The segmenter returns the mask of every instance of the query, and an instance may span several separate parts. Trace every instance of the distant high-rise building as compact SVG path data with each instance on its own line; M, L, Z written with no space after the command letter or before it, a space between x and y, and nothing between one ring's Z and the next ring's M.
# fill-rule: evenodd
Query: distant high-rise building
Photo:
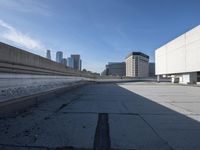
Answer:
M51 60L51 51L49 50L47 50L46 57L47 58Z
M82 66L82 62L80 58L80 55L76 54L77 55L71 55L71 58L73 58L74 66L73 68L76 70L81 70Z
M150 64L149 62L149 76L151 77L155 76L155 63L151 62Z
M148 77L149 73L149 56L143 53L139 52L133 52L129 54L126 58L126 76L135 77Z
M82 60L80 58L79 64L80 62L79 67L80 72L82 69Z
M118 76L122 76L120 77L125 76L125 71L126 67L125 62L109 62L106 66L106 68L102 74L103 75L107 75Z
M63 56L63 52L61 51L57 51L56 56L56 62L61 63L62 63Z
M67 66L71 68L74 68L74 59L72 57L68 57L67 60Z
M67 59L65 58L63 58L61 62L63 65L67 66Z

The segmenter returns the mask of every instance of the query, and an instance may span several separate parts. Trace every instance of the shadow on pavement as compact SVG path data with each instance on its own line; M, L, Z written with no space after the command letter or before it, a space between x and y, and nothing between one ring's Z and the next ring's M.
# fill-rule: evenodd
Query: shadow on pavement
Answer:
M128 150L134 149L139 150L200 150L200 123L188 117L173 110L163 106L155 102L136 93L130 91L115 84L92 84L80 88L65 94L58 98L52 99L40 105L36 108L30 110L31 114L18 116L17 118L11 118L3 120L0 120L0 149L12 148L17 150L21 148L26 149L54 149L58 148L63 149L71 148L78 149L101 149L101 147L105 149ZM71 97L70 104L66 104L66 103ZM55 111L62 107L59 112ZM103 142L102 140L107 140Z

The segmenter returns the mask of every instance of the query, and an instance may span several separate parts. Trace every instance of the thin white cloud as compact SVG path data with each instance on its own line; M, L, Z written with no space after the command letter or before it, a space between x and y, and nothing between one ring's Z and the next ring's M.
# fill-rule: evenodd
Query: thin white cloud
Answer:
M26 34L24 34L16 29L12 26L2 20L0 20L0 38L16 45L27 49L27 50L42 51L40 50L45 49L44 45L39 41L33 38Z
M45 16L52 16L52 12L50 10L49 5L46 5L49 3L44 3L43 0L42 1L40 0L0 0L0 8L4 9L4 8L15 11L24 13L28 13L37 14Z

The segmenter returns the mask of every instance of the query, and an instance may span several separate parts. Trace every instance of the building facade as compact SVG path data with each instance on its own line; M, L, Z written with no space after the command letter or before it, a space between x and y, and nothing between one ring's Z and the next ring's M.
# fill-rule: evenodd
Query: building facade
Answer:
M154 77L155 75L155 63L151 63L153 62L149 63L149 77Z
M74 62L73 58L69 57L67 59L67 66L71 68L74 68Z
M143 53L139 52L133 52L131 53L127 56L125 60L126 64L126 76L133 77L148 77L149 73L149 56Z
M121 76L125 76L125 71L126 67L125 62L109 62L108 65L106 65L105 75L119 76L123 77Z
M82 70L82 60L80 59L80 55L76 54L77 55L71 55L71 57L68 57L67 60L67 66L73 69L78 70Z
M61 51L57 51L56 56L56 62L61 63L62 63L63 56L63 52Z
M61 62L63 65L67 66L67 59L65 58L63 58Z
M80 58L80 55L76 54L72 55L71 54L71 58L73 59L73 69L77 70L81 70L82 68L82 62Z
M186 83L195 83L200 82L200 25L182 35L166 44L159 48L155 51L156 72L156 75L158 75L158 80L161 75L164 75L172 78L172 82L176 82L188 84Z
M46 58L51 60L51 51L49 50L47 50L46 54Z

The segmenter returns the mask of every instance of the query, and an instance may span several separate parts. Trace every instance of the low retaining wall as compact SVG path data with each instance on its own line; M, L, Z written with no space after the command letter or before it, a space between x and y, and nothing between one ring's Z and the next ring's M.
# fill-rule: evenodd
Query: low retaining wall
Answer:
M66 67L66 66L48 59L9 45L0 42L0 117L5 116L9 114L14 114L20 110L23 110L37 103L42 99L45 99L45 97L51 96L62 91L66 91L66 90L74 88L87 83L93 79L97 77L97 75L89 72L85 72L76 70Z
M61 86L62 85L53 88L45 89L29 94L31 93L21 96L23 95L12 97L10 100L8 99L0 102L0 118L9 117L14 117L19 114L27 110L31 107L40 103L43 101L47 100L47 99L56 95L62 94L68 90L72 90L73 89L89 83L91 82L87 81L79 80L80 81L69 82Z
M91 78L95 78L97 75L92 73L75 70L67 67L66 66L43 57L31 53L15 47L5 44L0 42L0 72L11 73L16 73L31 74L50 75L60 75L75 76L79 76Z
M38 92L42 92L48 90L59 88L67 85L81 81L90 81L91 79L83 77L79 77L73 76L75 77L69 76L57 76L41 75L37 75L17 74L5 74L1 73L0 76L0 102L7 101L14 98L30 95L34 94Z

